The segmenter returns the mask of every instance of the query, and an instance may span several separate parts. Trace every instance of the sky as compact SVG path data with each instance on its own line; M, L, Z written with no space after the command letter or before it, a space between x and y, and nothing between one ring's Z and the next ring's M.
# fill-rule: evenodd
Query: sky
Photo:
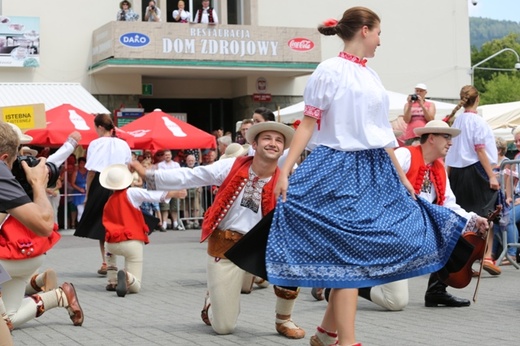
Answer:
M469 16L474 17L481 17L502 20L508 20L518 22L520 22L520 0L468 0ZM472 5L472 1L476 1L478 3L476 5Z

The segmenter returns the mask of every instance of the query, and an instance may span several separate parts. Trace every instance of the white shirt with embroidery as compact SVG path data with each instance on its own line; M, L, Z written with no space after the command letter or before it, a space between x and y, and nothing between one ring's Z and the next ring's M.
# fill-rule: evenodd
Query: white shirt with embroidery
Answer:
M317 68L308 80L304 93L305 115L320 118L318 113L322 113L318 130L318 124L308 144L308 149L312 150L319 145L324 145L342 151L354 151L379 148L393 148L399 146L388 119L389 109L389 99L378 75L370 68L340 57L335 57L324 61ZM312 115L307 112L309 107L314 110Z
M229 158L231 159L220 160L210 165L200 166L192 168L181 168L173 170L162 170L160 169L155 171L155 184L157 190L171 190L186 189L203 186L212 185L220 186L224 181L230 172L236 158ZM257 190L257 185L253 186L255 191L246 188L247 181L244 181L244 187L237 196L235 201L219 224L218 229L224 230L225 229L232 230L244 234L250 230L262 219L261 196L261 190ZM252 198L260 199L258 204L252 201ZM262 187L271 179L264 179ZM244 197L246 191L249 193ZM252 181L251 176L248 181Z

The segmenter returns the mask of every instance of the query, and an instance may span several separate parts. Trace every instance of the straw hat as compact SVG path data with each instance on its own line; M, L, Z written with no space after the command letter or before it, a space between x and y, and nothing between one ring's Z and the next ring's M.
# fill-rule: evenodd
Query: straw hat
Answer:
M21 151L22 155L27 156L36 156L38 153L38 151L30 148L31 147L25 146L23 146L20 151Z
M414 129L414 133L418 136L422 136L424 134L448 134L454 137L458 136L461 131L460 129L452 128L445 122L441 120L433 120L429 122L423 127L417 128Z
M8 123L13 129L17 134L19 138L20 142L20 144L26 144L30 143L33 139L31 136L23 134L21 130L17 125L10 123Z
M285 150L289 147L293 137L294 133L295 132L293 128L285 124L272 121L266 121L268 122L263 122L255 124L249 128L249 129L246 133L246 139L249 143L253 143L254 140L259 133L267 131L274 131L279 133L283 135L285 139L284 148Z
M121 190L126 188L130 186L133 180L133 177L127 166L123 164L114 164L107 167L100 173L99 180L101 185L105 188L111 190Z
M220 160L231 158L234 158L247 155L249 149L249 145L245 145L243 146L238 143L230 143L232 144L228 145L226 149L224 154L220 157Z

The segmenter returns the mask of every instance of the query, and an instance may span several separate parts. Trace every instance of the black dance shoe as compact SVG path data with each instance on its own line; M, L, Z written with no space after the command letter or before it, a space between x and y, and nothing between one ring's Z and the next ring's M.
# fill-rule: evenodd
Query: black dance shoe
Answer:
M456 297L452 295L447 292L427 292L425 295L425 307L436 307L442 305L449 307L463 307L470 306L470 301L466 299Z

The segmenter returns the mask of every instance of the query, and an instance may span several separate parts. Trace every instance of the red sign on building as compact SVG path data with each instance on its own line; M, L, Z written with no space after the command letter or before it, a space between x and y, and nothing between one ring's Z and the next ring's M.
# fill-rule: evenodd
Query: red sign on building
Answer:
M254 94L253 95L253 100L256 102L270 102L272 98L271 95L272 94L264 93L256 93Z

